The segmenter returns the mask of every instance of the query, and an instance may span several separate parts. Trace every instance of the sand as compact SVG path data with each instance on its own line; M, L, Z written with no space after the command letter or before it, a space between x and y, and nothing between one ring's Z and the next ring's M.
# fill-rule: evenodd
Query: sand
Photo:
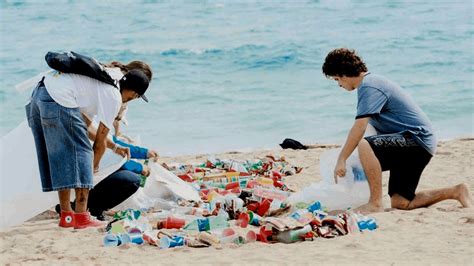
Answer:
M385 172L383 180L385 212L371 215L376 218L379 228L375 231L329 239L320 239L292 244L264 244L258 242L240 246L229 246L219 250L212 248L194 249L188 248L161 250L151 246L102 247L103 234L94 229L77 230L57 228L57 216L51 212L47 212L21 225L0 232L0 264L39 264L43 265L62 264L110 265L115 264L144 264L195 265L208 264L223 265L228 264L251 265L258 264L315 265L319 264L412 265L440 264L473 265L474 251L474 210L460 208L460 204L453 200L442 202L430 207L410 211L388 210L390 203L387 191L388 177ZM418 190L431 189L463 183L467 184L472 194L474 190L473 165L474 138L453 140L440 143L437 153L423 173ZM240 159L260 158L268 154L284 155L292 164L304 167L303 173L288 178L288 183L299 188L320 180L319 167L319 155L328 148L317 148L304 151L282 150L263 150L246 153L233 152L217 155L217 157ZM197 155L168 158L163 158L163 162L202 162L207 155Z

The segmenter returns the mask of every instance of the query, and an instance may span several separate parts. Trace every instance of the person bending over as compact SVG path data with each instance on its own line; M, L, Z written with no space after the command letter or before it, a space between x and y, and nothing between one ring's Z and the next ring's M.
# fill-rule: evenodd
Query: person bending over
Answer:
M356 90L358 95L357 112L355 121L340 152L334 171L335 180L346 175L346 160L357 147L363 168L367 176L370 190L369 202L355 210L366 213L383 211L382 196L382 171L390 171L388 193L391 199L392 208L407 210L429 206L441 201L451 199L458 200L463 207L472 207L472 202L469 190L465 184L459 184L455 186L431 190L415 192L424 169L434 154L437 146L437 141L432 128L431 122L423 111L399 85L379 75L370 73L361 58L352 50L344 48L338 48L328 54L322 67L322 71L326 77L335 80L339 86L350 92ZM377 135L363 138L364 133L369 123L376 129Z

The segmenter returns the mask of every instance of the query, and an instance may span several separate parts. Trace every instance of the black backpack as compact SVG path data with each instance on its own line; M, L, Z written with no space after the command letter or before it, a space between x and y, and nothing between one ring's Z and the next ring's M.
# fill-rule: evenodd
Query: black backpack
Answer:
M49 52L46 54L45 59L49 67L58 71L65 73L80 74L100 81L118 88L116 82L105 70L103 65L95 59L82 55L76 53L71 51L72 52L55 53L57 52Z

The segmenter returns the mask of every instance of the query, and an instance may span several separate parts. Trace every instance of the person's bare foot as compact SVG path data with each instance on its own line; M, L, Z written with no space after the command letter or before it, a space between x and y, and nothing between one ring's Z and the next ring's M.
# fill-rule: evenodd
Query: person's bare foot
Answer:
M359 212L363 214L366 214L378 212L383 212L384 210L383 205L381 204L375 204L370 202L368 203L363 205L355 209L354 208L354 212Z
M473 205L470 193L468 187L463 183L456 186L456 190L458 194L458 200L462 205L465 208L471 208Z

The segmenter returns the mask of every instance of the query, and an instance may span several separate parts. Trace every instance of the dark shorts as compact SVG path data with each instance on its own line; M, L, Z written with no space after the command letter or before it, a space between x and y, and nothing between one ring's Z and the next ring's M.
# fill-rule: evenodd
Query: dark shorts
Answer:
M410 201L414 199L416 190L422 173L424 169L429 162L432 156L429 152L413 140L410 134L390 134L388 135L378 135L365 138L369 143L381 165L382 171L390 171L389 185L388 192L390 196L398 194Z

